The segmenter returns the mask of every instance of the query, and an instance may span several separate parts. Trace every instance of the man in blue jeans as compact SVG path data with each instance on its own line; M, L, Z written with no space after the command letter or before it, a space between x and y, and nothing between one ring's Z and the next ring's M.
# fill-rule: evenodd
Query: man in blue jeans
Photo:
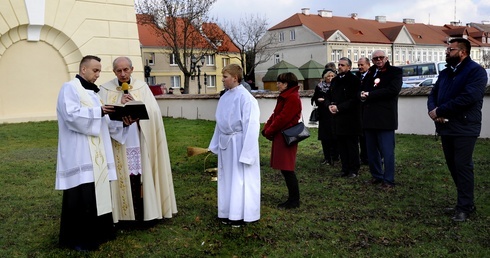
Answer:
M382 189L389 190L394 189L395 183L395 131L398 126L398 115L397 110L398 100L398 96L402 86L402 70L397 67L391 66L385 52L381 50L373 51L372 60L374 65L370 67L367 74L362 82L361 88L360 99L364 102L362 106L362 125L366 142L366 148L368 155L369 168L372 176L370 183L375 185L380 184Z
M467 40L462 38L455 38L450 41L446 53L447 68L441 72L428 98L428 114L435 123L437 133L441 136L443 150L447 165L457 189L457 204L455 208L448 208L454 211L453 221L461 222L466 221L470 213L475 212L474 197L474 169L472 157L475 145L481 130L482 111L481 112L487 79L487 75L484 69L470 58L471 43Z

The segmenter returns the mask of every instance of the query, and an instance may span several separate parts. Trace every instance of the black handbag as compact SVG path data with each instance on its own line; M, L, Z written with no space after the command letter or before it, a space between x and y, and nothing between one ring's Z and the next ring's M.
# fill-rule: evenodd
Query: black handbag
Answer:
M309 137L310 137L310 133L308 129L304 124L303 122L299 122L299 123L293 126L282 131L286 144L289 146L296 144L301 141Z
M315 105L312 110L310 115L309 122L318 122L319 118L318 109L316 105Z

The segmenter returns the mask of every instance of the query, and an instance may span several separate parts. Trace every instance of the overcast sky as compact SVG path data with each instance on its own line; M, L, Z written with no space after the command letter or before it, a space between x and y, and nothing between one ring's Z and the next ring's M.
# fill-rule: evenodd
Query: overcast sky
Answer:
M227 21L232 22L237 22L242 17L252 14L267 18L269 26L271 27L284 20L296 13L300 13L302 8L310 8L310 14L317 14L317 11L322 9L332 11L334 16L339 16L348 17L352 13L357 13L359 18L368 19L373 19L379 15L386 16L387 21L396 21L401 22L405 18L412 18L418 23L438 25L449 24L452 20L461 21L463 25L472 22L480 23L483 21L490 21L490 0L376 0L371 1L349 0L340 0L336 1L318 0L218 0L211 8L210 16L215 18L221 24Z

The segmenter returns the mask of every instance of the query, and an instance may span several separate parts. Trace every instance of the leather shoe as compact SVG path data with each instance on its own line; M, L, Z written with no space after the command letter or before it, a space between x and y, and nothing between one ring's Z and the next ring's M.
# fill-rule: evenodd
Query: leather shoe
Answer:
M345 172L342 171L334 176L338 177L347 177L349 174L346 172Z
M375 178L373 178L367 181L365 182L369 184L375 185L379 184L383 182L383 180Z
M354 178L358 176L356 173L349 173L343 176L341 177L350 178Z
M463 212L456 212L455 216L451 219L455 222L462 222L466 221L469 217L469 213Z
M453 215L459 212L455 207L447 207L443 209L446 214L449 214ZM466 213L469 213L470 214L475 212L476 210L476 206L471 206L469 211Z
M279 208L284 208L288 205L289 201L288 199L286 202L281 203L276 206Z
M300 206L299 201L289 201L289 200L285 202L278 205L277 207L281 209L290 209L299 208Z
M381 186L382 189L388 191L393 190L395 189L395 185L386 183L382 183Z
M331 160L327 160L325 159L320 163L323 165L327 165L327 164L331 166L333 165L331 164L333 164Z

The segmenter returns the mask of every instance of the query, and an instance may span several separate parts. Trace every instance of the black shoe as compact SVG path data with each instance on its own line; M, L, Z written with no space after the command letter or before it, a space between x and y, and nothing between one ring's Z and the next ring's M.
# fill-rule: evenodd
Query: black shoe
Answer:
M375 185L383 183L383 180L375 178L373 178L365 182L368 184Z
M292 209L299 208L300 206L300 205L299 201L291 201L283 208L286 209Z
M231 225L231 221L227 218L218 218L221 222L222 224L227 225Z
M281 203L276 206L279 208L284 208L289 204L289 200L288 200L285 202Z
M381 185L381 189L385 190L386 191L390 191L395 189L395 185L393 184L391 184L383 182Z
M455 216L452 217L452 220L455 222L462 222L466 221L469 217L469 213L463 212L456 212Z
M345 172L342 172L335 175L337 177L348 177L349 173Z
M454 215L458 213L459 211L454 207L446 207L445 209L444 207L444 212L448 214ZM469 213L470 214L475 212L476 210L476 206L471 206L469 211L466 213Z
M227 218L219 218L222 224L227 225L231 225L233 227L239 227L245 224L243 220L230 220Z

